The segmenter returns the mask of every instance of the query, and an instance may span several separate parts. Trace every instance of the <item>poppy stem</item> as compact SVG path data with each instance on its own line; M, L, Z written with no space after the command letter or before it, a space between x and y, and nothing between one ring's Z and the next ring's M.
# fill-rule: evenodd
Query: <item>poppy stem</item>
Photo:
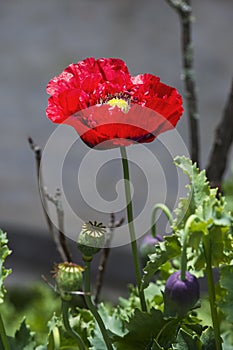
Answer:
M142 287L142 281L140 267L138 252L137 244L134 225L133 216L133 211L131 194L130 187L129 167L128 162L126 150L124 146L120 147L123 169L124 177L125 191L127 210L128 223L131 241L131 245L133 257L136 276L137 285L138 287L141 306L142 311L147 311L146 303L145 298L144 291Z
M64 326L66 330L72 338L74 338L77 342L78 346L80 350L85 350L86 348L81 338L78 333L73 330L70 324L69 319L69 302L65 300L62 300L62 313Z
M84 298L87 306L93 315L98 325L101 332L107 348L109 350L113 350L112 344L107 332L107 329L106 329L103 321L92 301L90 294L90 273L91 275L90 268L90 261L85 261L84 281L84 293L85 291Z
M182 251L181 258L181 275L180 277L182 281L184 281L186 280L187 262L187 248L188 238L190 231L191 226L194 221L199 219L198 218L197 215L193 214L188 218L188 219L186 222L183 233Z
M155 205L152 210L151 223L151 233L153 237L156 237L156 224L155 222L157 210L160 209L167 217L169 221L170 225L172 225L173 219L172 220L172 215L169 209L165 204L159 203Z
M217 309L216 304L216 299L215 288L213 272L212 267L211 246L210 238L208 233L208 235L204 237L203 247L205 256L206 264L206 275L208 287L209 297L209 301L211 312L212 321L214 332L216 346L216 350L222 350L222 342L220 330L220 326L219 322Z

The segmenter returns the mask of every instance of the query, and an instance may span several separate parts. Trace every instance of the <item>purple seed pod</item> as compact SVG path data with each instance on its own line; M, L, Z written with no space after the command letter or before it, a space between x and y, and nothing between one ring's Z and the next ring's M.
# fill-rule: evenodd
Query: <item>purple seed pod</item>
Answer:
M158 235L155 236L157 237L153 237L151 234L147 234L142 241L141 245L140 246L140 253L143 265L145 265L148 259L148 255L151 254L155 253L155 245L156 245L163 240L162 236Z
M192 309L197 302L200 296L200 290L199 283L196 277L190 273L186 271L186 278L184 281L180 279L181 272L177 271L171 275L168 279L166 283L164 295L164 313L165 317L174 317L178 316L182 317L191 309Z

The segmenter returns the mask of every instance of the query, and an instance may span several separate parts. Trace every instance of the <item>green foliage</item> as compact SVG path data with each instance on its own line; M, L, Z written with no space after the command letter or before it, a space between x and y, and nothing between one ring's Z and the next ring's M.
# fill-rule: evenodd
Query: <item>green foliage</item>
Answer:
M134 314L126 324L127 333L123 337L115 336L114 339L114 343L117 349L118 350L142 350L146 349L148 345L152 342L154 338L164 326L166 322L163 318L162 312L158 310L152 309L150 313L146 313L141 311L137 309Z
M177 208L175 211L176 217L174 221L173 225L174 231L183 228L187 220L190 215L194 214L196 208L203 203L203 201L209 197L210 191L204 170L200 172L196 165L191 163L193 162L188 158L183 156L181 157L176 157L174 160L175 165L181 168L185 174L189 177L190 183L186 186L188 190L187 198L181 198Z
M202 333L201 338L200 338L203 344L202 350L216 350L215 339L214 335L214 331L212 327L209 327Z
M0 228L0 304L4 302L4 296L6 292L5 288L3 283L6 278L11 272L11 270L10 269L6 269L4 266L5 259L11 254L11 252L8 247L8 241L6 233L4 233Z
M224 289L224 293L223 297L219 302L219 306L226 316L227 320L228 320L233 323L233 265L229 265L221 267L220 272L220 286Z
M55 312L60 312L61 304L60 300L54 292L44 283L37 283L28 288L10 288L6 297L5 303L0 306L0 311L4 319L5 326L8 334L13 336L15 329L17 329L19 324L24 316L25 316L30 327L35 333L36 342L44 342L48 332L47 323L51 318Z
M195 335L193 335L187 332L183 329L180 329L177 336L175 344L172 347L173 350L203 350L202 344L199 338Z
M143 284L144 288L148 286L150 281L152 277L165 263L179 255L181 251L181 246L179 241L178 236L172 235L173 236L168 236L164 237L164 241L155 246L155 253L149 256L150 260L147 263L146 268L145 266L144 271Z
M233 257L232 250L232 218L230 214L226 209L226 202L224 197L218 198L216 189L211 189L209 185L204 171L199 171L196 164L192 164L191 160L184 157L176 157L175 164L183 170L188 176L191 184L187 186L189 190L187 198L181 200L176 211L176 218L173 227L176 233L181 236L184 234L184 230L188 231L188 237L187 244L189 248L188 260L190 268L199 271L205 269L206 259L204 248L206 245L208 235L208 243L211 256L212 267L218 267L222 264L230 262ZM183 212L187 206L189 202L189 206L185 216Z
M149 256L142 280L148 312L141 311L137 287L130 286L128 298L120 298L117 307L102 302L98 307L98 311L105 325L114 350L215 350L215 336L210 311L206 301L202 302L201 308L190 311L185 315L172 318L165 317L163 291L167 279L175 270L180 269L181 252L186 251L187 269L191 271L197 276L204 275L207 265L207 261L211 261L208 267L218 268L220 272L218 287L214 286L218 308L218 314L221 319L223 350L229 350L233 348L233 264L233 220L227 203L224 197L218 197L216 189L211 189L205 175L205 171L201 171L188 159L184 157L176 157L175 163L188 177L191 183L187 186L188 192L186 198L180 199L172 224L173 231L171 235L163 237L164 241L158 243L155 247L155 252ZM7 244L6 234L0 231L1 242L0 251L1 260L0 297L0 311L5 324L11 350L78 350L77 337L72 337L72 331L66 330L62 321L60 300L53 291L44 285L38 284L29 291L22 290L10 291L3 302L5 291L3 282L10 271L5 269L3 264L5 259L10 253ZM87 350L103 350L107 349L98 325L90 311L86 309L85 305L76 303L76 297L72 297L72 301L68 317L70 326L81 338ZM26 315L27 325L24 319Z
M226 209L232 212L233 214L233 167L231 171L231 176L226 180L223 183L223 189L224 195L226 199L227 204Z
M21 322L20 327L16 332L14 338L9 338L10 342L10 346L12 350L30 350L35 349L36 344L34 336L34 333L31 332L29 327L26 323L25 319Z

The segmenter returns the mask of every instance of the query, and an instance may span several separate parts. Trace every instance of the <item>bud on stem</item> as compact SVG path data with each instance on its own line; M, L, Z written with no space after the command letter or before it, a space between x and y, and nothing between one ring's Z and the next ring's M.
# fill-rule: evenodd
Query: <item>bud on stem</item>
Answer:
M164 295L164 313L166 317L182 317L186 315L188 311L194 307L198 300L200 296L200 292L199 283L196 277L187 271L185 275L185 280L181 280L181 272L177 271L171 275L168 279L166 283Z

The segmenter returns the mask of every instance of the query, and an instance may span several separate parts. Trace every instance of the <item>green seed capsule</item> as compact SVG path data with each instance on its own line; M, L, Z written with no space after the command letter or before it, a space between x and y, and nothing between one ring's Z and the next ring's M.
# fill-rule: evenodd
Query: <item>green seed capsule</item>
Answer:
M88 261L92 260L93 255L99 251L105 244L106 232L106 228L102 224L102 223L97 224L96 222L92 223L93 222L89 222L84 224L83 223L82 230L79 236L77 244L79 249L83 255L83 259Z
M61 295L64 299L71 299L71 295L69 295L70 292L77 291L81 289L82 283L82 274L84 270L81 266L75 264L70 262L63 262L65 263L60 263L55 266L55 272L54 277L56 281L58 289Z

